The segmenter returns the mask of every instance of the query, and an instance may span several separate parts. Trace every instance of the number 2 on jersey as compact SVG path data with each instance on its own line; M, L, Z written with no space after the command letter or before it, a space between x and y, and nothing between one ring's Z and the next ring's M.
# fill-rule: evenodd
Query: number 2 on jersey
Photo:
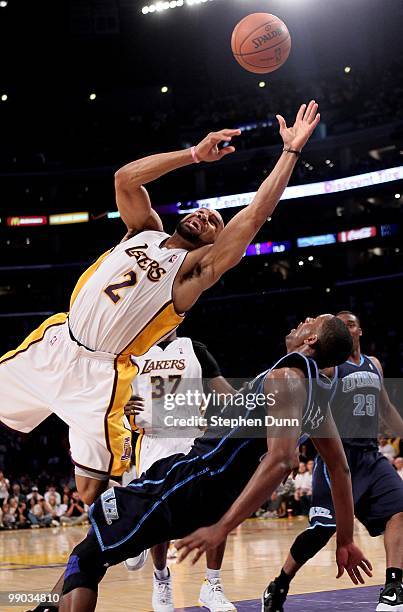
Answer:
M136 273L132 270L131 270L124 274L123 273L123 277L128 279L119 283L112 284L105 288L104 292L112 301L115 305L122 297L118 292L118 291L127 287L134 287L137 282L137 278Z

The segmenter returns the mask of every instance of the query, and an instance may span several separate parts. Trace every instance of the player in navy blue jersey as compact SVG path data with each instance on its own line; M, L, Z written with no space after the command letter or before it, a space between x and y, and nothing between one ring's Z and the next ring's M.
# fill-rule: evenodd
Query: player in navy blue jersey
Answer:
M314 319L308 318L288 335L286 341L288 354L245 386L225 408L218 423L210 424L202 437L196 439L188 455L177 454L155 462L140 478L133 481L126 487L113 487L104 493L89 509L92 528L86 538L72 551L65 574L61 612L92 612L96 606L98 585L108 568L160 542L183 538L177 545L182 559L196 549L194 562L207 550L214 548L238 525L259 508L296 465L296 447L301 432L312 436L318 452L322 454L328 466L337 521L338 544L336 556L340 577L346 569L353 581L363 581L360 570L371 576L371 566L353 542L353 503L349 470L341 442L328 409L329 398L333 392L333 383L317 369L342 364L352 352L352 339L344 323L332 315L323 315ZM265 419L270 416L271 426Z
M353 350L347 361L338 367L334 373L338 378L337 388L331 402L332 413L342 439L352 477L355 515L365 526L372 537L384 533L387 566L385 587L381 593L377 612L403 612L402 570L403 566L403 482L391 464L379 453L377 440L380 420L393 432L403 435L403 420L389 398L384 385L382 368L378 359L361 354L360 340L362 333L359 318L349 311L342 311L337 316L348 326L353 342ZM319 456L315 463L313 479L312 504L309 517L311 526L297 537L280 574L267 588L263 597L262 612L282 612L291 581L299 569L325 546L336 530L330 484L326 462Z

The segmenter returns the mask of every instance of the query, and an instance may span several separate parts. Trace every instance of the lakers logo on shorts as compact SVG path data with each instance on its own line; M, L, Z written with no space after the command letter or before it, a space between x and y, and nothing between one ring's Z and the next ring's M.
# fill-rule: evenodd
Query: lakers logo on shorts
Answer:
M122 453L121 460L124 461L130 459L132 452L131 442L131 438L130 437L126 437L125 439L124 437L123 451L123 455Z

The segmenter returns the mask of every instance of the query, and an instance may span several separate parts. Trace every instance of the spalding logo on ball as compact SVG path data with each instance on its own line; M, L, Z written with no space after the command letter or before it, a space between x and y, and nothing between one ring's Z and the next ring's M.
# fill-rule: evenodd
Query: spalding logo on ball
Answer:
M283 21L274 15L266 13L254 13L243 18L234 28L231 40L231 46L234 57L241 66L250 72L262 74L272 72L279 68L288 58L291 47L291 37L287 27Z

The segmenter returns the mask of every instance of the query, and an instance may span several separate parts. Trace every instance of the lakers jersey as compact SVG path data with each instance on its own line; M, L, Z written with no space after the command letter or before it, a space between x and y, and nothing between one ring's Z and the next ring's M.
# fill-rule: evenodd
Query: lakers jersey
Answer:
M174 281L187 253L185 249L163 248L162 243L170 236L164 232L154 231L143 231L115 247L101 256L80 278L73 292L70 305L69 324L74 338L90 349L115 354L142 355L154 344L167 335L182 322L183 316L175 312L172 295Z
M202 434L200 430L176 422L175 428L173 418L194 416L199 418L202 401L203 386L202 381L202 367L195 353L191 338L179 337L171 342L153 346L145 355L133 359L139 369L137 375L132 384L134 394L141 396L144 400L145 409L136 417L135 424L149 434L157 435L161 433L164 437L179 436L181 429L186 437L192 438ZM168 403L166 399L172 396L179 397L189 398L182 406L173 401Z

